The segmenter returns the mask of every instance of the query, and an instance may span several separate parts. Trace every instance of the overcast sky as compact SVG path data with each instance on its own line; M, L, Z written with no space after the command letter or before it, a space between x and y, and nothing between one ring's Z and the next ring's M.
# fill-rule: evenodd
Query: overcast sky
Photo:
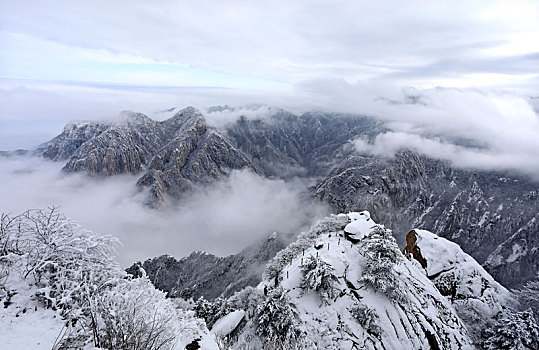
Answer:
M537 76L539 48L539 3L535 1L391 1L147 1L46 1L3 1L0 9L2 78L106 84L153 86L182 86L243 88L276 91L292 91L295 85L306 80L325 78L344 79L350 83L368 79L384 79L418 87L447 86L469 87L495 85L526 88Z
M125 109L149 113L175 106L193 105L200 107L224 103L233 104L260 102L299 111L311 108L343 110L388 118L385 110L371 105L378 97L385 101L402 98L403 91L411 87L428 93L437 87L467 89L495 96L511 94L520 98L539 97L539 1L376 1L110 1L0 1L0 149L34 146L57 133L67 120L110 117ZM401 122L408 123L407 113L403 114ZM445 114L442 125L451 125Z

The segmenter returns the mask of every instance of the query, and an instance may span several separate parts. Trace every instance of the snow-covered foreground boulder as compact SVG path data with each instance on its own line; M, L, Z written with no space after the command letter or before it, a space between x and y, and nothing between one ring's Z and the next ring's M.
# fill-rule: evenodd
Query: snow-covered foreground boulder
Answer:
M446 296L466 324L476 343L480 340L481 332L488 327L496 315L509 309L513 309L517 303L512 294L492 278L478 262L463 251L460 246L456 244L425 230L414 229L408 233L406 238L407 244L404 250L405 255L414 262L417 267L423 270L425 274L435 285L442 295Z
M473 347L466 328L448 299L444 297L422 271L403 256L389 230L373 222L367 212L342 214L324 219L278 254L267 266L263 280L258 287L232 297L234 306L238 308L242 306L245 312L241 328L236 327L226 340L230 344L240 348L248 344L249 348L332 349L467 349Z

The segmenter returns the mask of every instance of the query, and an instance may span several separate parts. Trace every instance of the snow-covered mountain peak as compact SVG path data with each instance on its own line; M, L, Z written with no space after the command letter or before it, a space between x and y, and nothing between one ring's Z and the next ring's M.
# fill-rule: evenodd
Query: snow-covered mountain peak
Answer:
M474 340L479 341L481 333L496 314L508 308L512 308L517 304L509 291L492 278L478 262L463 251L459 245L426 230L414 229L408 233L406 239L407 245L404 249L404 254L418 267L423 270L425 274L435 285L442 295L446 296L451 302L459 315L467 325Z
M301 234L298 239L283 250L267 265L263 280L255 291L261 300L253 307L246 306L245 320L240 332L236 328L234 342L239 346L255 341L265 344L282 341L292 348L315 348L334 349L359 348L373 349L422 348L465 349L472 346L465 327L447 298L443 297L426 276L402 255L390 230L372 221L367 212L334 215L320 221L310 230Z

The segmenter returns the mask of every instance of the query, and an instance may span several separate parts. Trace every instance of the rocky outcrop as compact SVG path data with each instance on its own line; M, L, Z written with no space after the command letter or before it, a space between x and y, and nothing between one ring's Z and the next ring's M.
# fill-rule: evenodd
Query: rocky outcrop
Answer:
M448 300L442 296L430 280L401 254L390 231L370 220L368 215L349 213L323 219L308 232L303 233L268 264L262 281L255 290L247 289L229 299L229 305L234 306L232 312L244 311L246 321L230 340L232 347L264 348L273 346L279 348L335 349L473 349L466 327ZM360 239L355 243L341 241L346 229ZM324 249L315 249L319 243ZM229 317L225 313L220 320Z
M87 141L97 136L110 127L110 123L106 122L86 121L81 121L77 122L69 122L64 128L61 134L57 136L50 141L40 146L41 155L46 158L57 161L65 160L69 158Z
M191 189L194 183L202 183L219 178L230 173L231 170L247 168L257 173L257 169L253 167L246 156L215 130L204 128L202 134L190 130L181 136L177 137L164 147L152 160L145 175L140 178L136 185L143 187L149 187L151 196L150 202L154 204L163 204L170 200L179 198L181 194Z
M336 211L369 210L374 220L383 222L397 233L397 238L401 244L405 245L405 238L402 232L408 232L412 226L428 229L459 244L466 252L485 265L489 272L504 285L514 287L532 278L539 267L537 256L539 245L535 234L538 230L539 215L537 211L539 204L537 185L525 179L500 173L472 171L452 168L449 163L428 158L412 152L404 151L392 158L352 155L345 159L325 178L314 189L315 197L330 204Z
M194 252L188 256L179 260L166 255L147 260L143 263L134 264L127 271L135 276L139 275L138 269L142 267L154 285L159 289L169 293L169 296L197 299L202 296L207 299L211 299L221 296L227 297L247 286L256 286L260 281L265 264L279 251L287 244L277 236L273 235L259 241L237 254L225 257L218 257L214 255L202 252Z
M482 342L481 334L483 330L488 328L494 322L496 315L515 308L518 304L511 293L491 277L479 263L466 253L456 244L425 230L414 229L406 235L407 244L404 251L406 257L417 264L438 289L453 305L459 316L466 324L476 346L480 346Z
M167 141L169 132L159 127L159 123L140 113L123 112L121 118L104 131L83 143L71 156L63 170L67 172L84 172L91 175L113 175L129 173L135 174L143 170L153 154L159 150L163 143Z
M423 269L427 269L427 262L421 253L421 249L417 244L418 236L416 230L411 230L406 236L406 245L402 253L410 259L412 258L416 260L420 264Z

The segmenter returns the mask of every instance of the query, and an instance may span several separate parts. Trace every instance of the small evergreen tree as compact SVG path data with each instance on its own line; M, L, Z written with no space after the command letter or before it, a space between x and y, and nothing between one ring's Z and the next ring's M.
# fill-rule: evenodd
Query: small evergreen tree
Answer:
M397 244L390 231L382 226L376 226L370 235L363 240L360 249L360 253L366 258L366 262L360 282L361 282L377 291L384 293L390 300L397 302L404 302L406 299L404 289L394 269L395 265L403 259Z
M497 322L491 327L484 331L483 338L484 339L483 345L485 349L492 350L497 349L518 350L539 349L539 328L535 321L532 310L526 311L513 313L512 311L505 315L501 314L497 317Z
M200 318L205 320L208 328L211 329L217 320L234 310L232 310L229 306L226 299L219 297L213 300L207 300L202 296L196 301L194 309L196 316Z
M270 291L267 298L257 307L255 318L256 331L257 335L264 337L270 340L283 340L291 342L295 342L301 337L301 332L298 327L299 322L297 312L292 305L286 294L282 288L275 288Z
M304 290L313 290L318 292L323 301L327 303L337 295L337 291L336 284L338 284L338 279L334 273L334 270L332 266L324 261L311 256L310 256L302 267L303 275L304 273L301 283L301 288Z
M375 310L371 308L364 304L359 304L359 305L352 307L348 309L350 313L359 324L370 334L378 338L381 334L381 329L379 325L379 317Z

